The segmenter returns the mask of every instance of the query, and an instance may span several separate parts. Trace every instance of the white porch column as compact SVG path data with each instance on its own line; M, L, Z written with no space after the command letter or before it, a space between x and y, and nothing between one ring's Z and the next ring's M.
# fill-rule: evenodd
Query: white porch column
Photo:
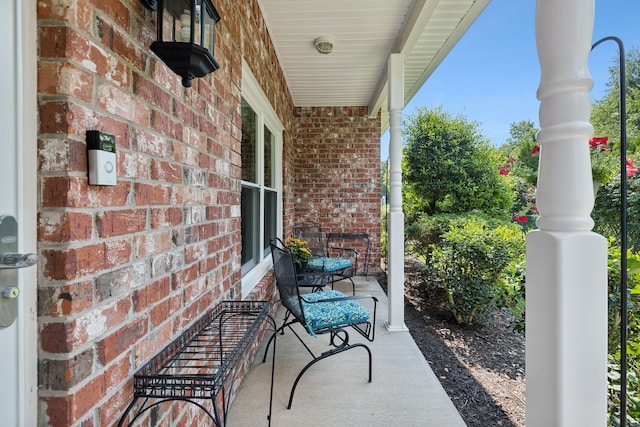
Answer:
M541 80L538 92L541 131L538 136L541 152L538 182L537 205L540 215L537 224L539 229L527 235L526 342L527 426L540 427L565 426L606 426L607 393L606 364L607 348L607 249L604 237L591 232L593 222L590 216L594 201L588 145L593 129L588 121L591 109L589 95L592 83L588 69L594 14L594 0L537 0L536 21L536 39L541 68Z
M384 324L389 331L408 331L404 323L404 215L402 209L402 176L401 167L402 149L401 130L402 110L404 106L404 66L402 54L391 54L388 63L388 105L390 128L390 210L388 218L388 239L389 243L388 256L389 273L388 278L388 319Z

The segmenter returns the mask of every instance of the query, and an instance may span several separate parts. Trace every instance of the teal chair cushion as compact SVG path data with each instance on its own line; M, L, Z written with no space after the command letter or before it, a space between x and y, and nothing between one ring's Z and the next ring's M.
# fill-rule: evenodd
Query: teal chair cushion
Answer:
M369 311L361 304L355 300L349 299L338 301L313 303L319 300L345 297L344 293L334 290L325 290L301 295L302 305L306 322L306 327L310 335L316 336L314 332L316 330L334 326L347 325L365 322L370 318Z
M313 259L309 261L307 265L307 269L314 271L318 271L333 272L343 270L352 266L351 260L343 258L322 257L318 257Z

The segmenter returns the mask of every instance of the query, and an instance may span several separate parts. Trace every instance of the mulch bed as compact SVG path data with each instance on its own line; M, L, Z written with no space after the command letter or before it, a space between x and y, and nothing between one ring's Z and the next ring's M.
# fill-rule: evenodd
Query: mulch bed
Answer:
M441 305L434 303L435 299L426 286L423 264L411 257L405 257L405 322L412 336L455 406L468 426L484 427L489 426L525 426L525 340L523 335L513 330L508 312L496 310L490 312L484 326L465 327L458 325L447 310Z

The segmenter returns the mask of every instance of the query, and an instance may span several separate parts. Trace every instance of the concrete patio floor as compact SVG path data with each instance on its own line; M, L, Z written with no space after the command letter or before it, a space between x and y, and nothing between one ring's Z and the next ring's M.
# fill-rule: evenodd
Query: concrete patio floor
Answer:
M311 357L290 330L277 337L272 423L272 427L305 426L417 426L437 427L465 426L464 422L446 394L409 332L387 332L383 324L387 317L387 298L377 281L372 278L356 277L356 294L372 294L378 298L375 341L371 344L354 331L350 334L351 342L367 342L373 357L373 376L371 384L367 382L367 355L365 349L357 348L319 361L305 373L297 386L291 410L286 408L291 388L297 374ZM262 364L263 343L229 410L227 425L231 427L267 426L270 375L271 369L271 352L266 363ZM299 334L312 349L322 352L328 348L328 337L324 336L314 339L300 329ZM275 320L281 324L284 313L281 309ZM350 289L342 289L338 283L335 288L350 294Z

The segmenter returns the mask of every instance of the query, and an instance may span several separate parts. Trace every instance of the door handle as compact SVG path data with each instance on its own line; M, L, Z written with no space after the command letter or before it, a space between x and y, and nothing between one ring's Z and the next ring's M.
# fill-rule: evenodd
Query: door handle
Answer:
M28 253L24 254L18 253L10 253L0 253L0 269L16 269L28 267L36 264L38 259L37 255L33 253Z

